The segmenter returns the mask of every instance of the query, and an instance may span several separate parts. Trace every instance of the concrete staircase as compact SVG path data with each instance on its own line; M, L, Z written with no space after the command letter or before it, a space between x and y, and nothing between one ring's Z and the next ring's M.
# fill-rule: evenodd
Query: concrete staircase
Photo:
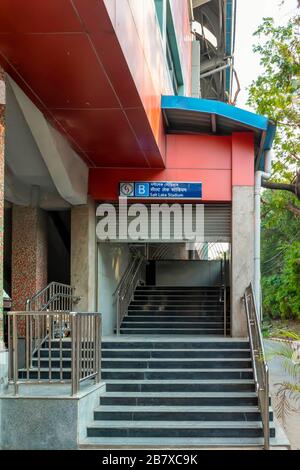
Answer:
M223 300L220 300L220 287L186 287L166 286L162 287L156 286L138 286L135 292L134 297L128 308L128 313L125 317L121 325L120 333L127 335L162 335L166 334L183 335L205 335L224 336L224 307ZM227 329L229 332L229 318L227 324Z
M80 444L80 448L182 448L263 448L263 430L254 379L249 340L224 337L224 311L219 288L138 286L121 327L121 335L103 338L101 372L106 389L99 397L99 402L86 426L86 437ZM49 342L45 342L40 352L40 370L38 374L37 357L33 358L30 379L48 379L50 371L51 379L59 379L62 370L64 380L71 377L71 342L67 339L60 345L55 339L51 343L51 372L49 368ZM275 432L272 410L270 406L270 436L274 440ZM20 370L20 377L26 372Z
M94 411L93 420L87 428L87 437L83 445L93 447L117 446L138 447L194 446L209 447L262 447L263 434L257 396L255 391L252 366L248 341L216 338L207 339L194 337L180 338L172 336L159 338L115 337L102 342L102 378L106 385L106 392L100 396L99 405ZM275 429L271 422L271 436L275 436ZM270 419L274 418L270 408Z

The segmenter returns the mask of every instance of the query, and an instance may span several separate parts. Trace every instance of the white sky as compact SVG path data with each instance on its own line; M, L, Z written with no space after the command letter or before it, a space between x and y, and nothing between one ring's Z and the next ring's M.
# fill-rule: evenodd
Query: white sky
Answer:
M262 22L263 17L273 17L277 24L284 24L296 11L297 0L286 0L283 6L280 6L282 0L237 0L237 15L236 38L235 61L235 67L240 81L241 89L237 102L237 106L250 109L246 104L247 98L247 88L260 72L259 55L252 52L252 45L257 41L257 37L253 38L252 36L256 29Z

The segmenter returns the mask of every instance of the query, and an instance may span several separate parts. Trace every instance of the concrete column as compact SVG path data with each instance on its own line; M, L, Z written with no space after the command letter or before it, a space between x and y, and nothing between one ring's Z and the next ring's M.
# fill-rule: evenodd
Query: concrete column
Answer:
M8 355L4 345L3 326L3 249L4 239L3 235L4 227L4 148L5 126L5 77L4 72L0 67L0 390L7 385L8 371Z
M232 277L231 282L231 307L232 315L231 319L232 327L232 337L243 337L247 336L247 328L245 312L243 304L241 300L246 288L253 279L254 261L254 188L250 186L237 186L233 188L232 211L232 258L231 273Z
M200 58L201 52L200 45L200 41L193 41L192 44L192 97L199 98L201 97L200 76Z
M80 301L76 306L76 311L96 311L96 223L95 204L93 200L89 200L87 205L77 206L72 207L71 212L71 285L75 287L75 294L81 297Z
M46 212L36 207L26 207L14 205L12 213L12 301L14 310L25 310L26 299L30 297L47 285L47 225Z
M233 337L246 337L248 333L244 306L242 300L245 290L251 281L253 282L254 266L254 138L252 133L235 133L232 137L232 241L231 286L231 325Z

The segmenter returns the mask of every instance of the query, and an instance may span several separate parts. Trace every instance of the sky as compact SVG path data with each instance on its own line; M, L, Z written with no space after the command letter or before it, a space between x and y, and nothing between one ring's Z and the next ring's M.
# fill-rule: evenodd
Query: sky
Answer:
M237 14L236 37L235 62L235 68L237 72L242 90L239 95L237 102L237 106L250 109L246 104L247 98L247 88L255 78L259 75L260 71L259 56L252 51L252 46L258 39L251 36L262 22L263 17L273 17L277 24L285 24L291 16L296 12L297 0L286 0L281 7L281 0L237 0Z

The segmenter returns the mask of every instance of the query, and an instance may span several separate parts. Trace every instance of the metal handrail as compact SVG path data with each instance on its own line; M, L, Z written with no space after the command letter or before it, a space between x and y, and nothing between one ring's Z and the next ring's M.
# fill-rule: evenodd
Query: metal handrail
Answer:
M9 383L14 385L14 391L17 396L20 384L71 384L71 394L75 395L79 391L80 383L89 379L95 378L96 383L100 383L101 373L101 315L97 313L65 312L45 311L41 312L31 311L8 312L8 339L9 361ZM21 355L18 350L18 322L20 318L24 321L25 331L25 367L20 368ZM70 343L71 358L70 356L70 377L66 377L67 372L63 363L66 359L65 352L66 341ZM52 365L53 360L58 363L55 369ZM45 370L48 375L47 379L43 376ZM48 348L48 355L43 354ZM32 378L33 372L38 377ZM51 353L55 347L55 354Z
M143 278L143 273L146 262L146 258L142 253L138 253L137 255L133 257L126 270L123 276L115 293L117 296L117 316L116 327L117 335L121 334L120 333L120 327L134 294L134 292L138 284Z
M270 447L270 433L269 410L269 374L263 342L261 330L257 310L252 283L251 283L246 290L243 298L246 314L249 339L253 366L254 378L262 420L264 437L264 447L267 451Z
M122 290L124 285L125 285L128 278L129 278L132 271L134 267L135 260L140 257L140 253L136 253L132 256L131 260L127 266L119 283L113 294L113 295L117 294Z
M58 310L65 311L72 311L75 305L80 299L80 297L74 295L75 288L69 285L53 281L35 294L30 298L26 299L26 311L42 311L46 309L53 310L58 311Z
M223 318L224 326L224 335L226 338L227 334L227 289L226 274L227 276L226 267L226 253L224 253L223 266L223 307L224 311L223 309L224 320Z
M223 327L224 337L228 336L227 335L227 292L226 271L226 253L224 253L224 256L222 260L221 258L221 282L219 300L220 303L223 302Z

